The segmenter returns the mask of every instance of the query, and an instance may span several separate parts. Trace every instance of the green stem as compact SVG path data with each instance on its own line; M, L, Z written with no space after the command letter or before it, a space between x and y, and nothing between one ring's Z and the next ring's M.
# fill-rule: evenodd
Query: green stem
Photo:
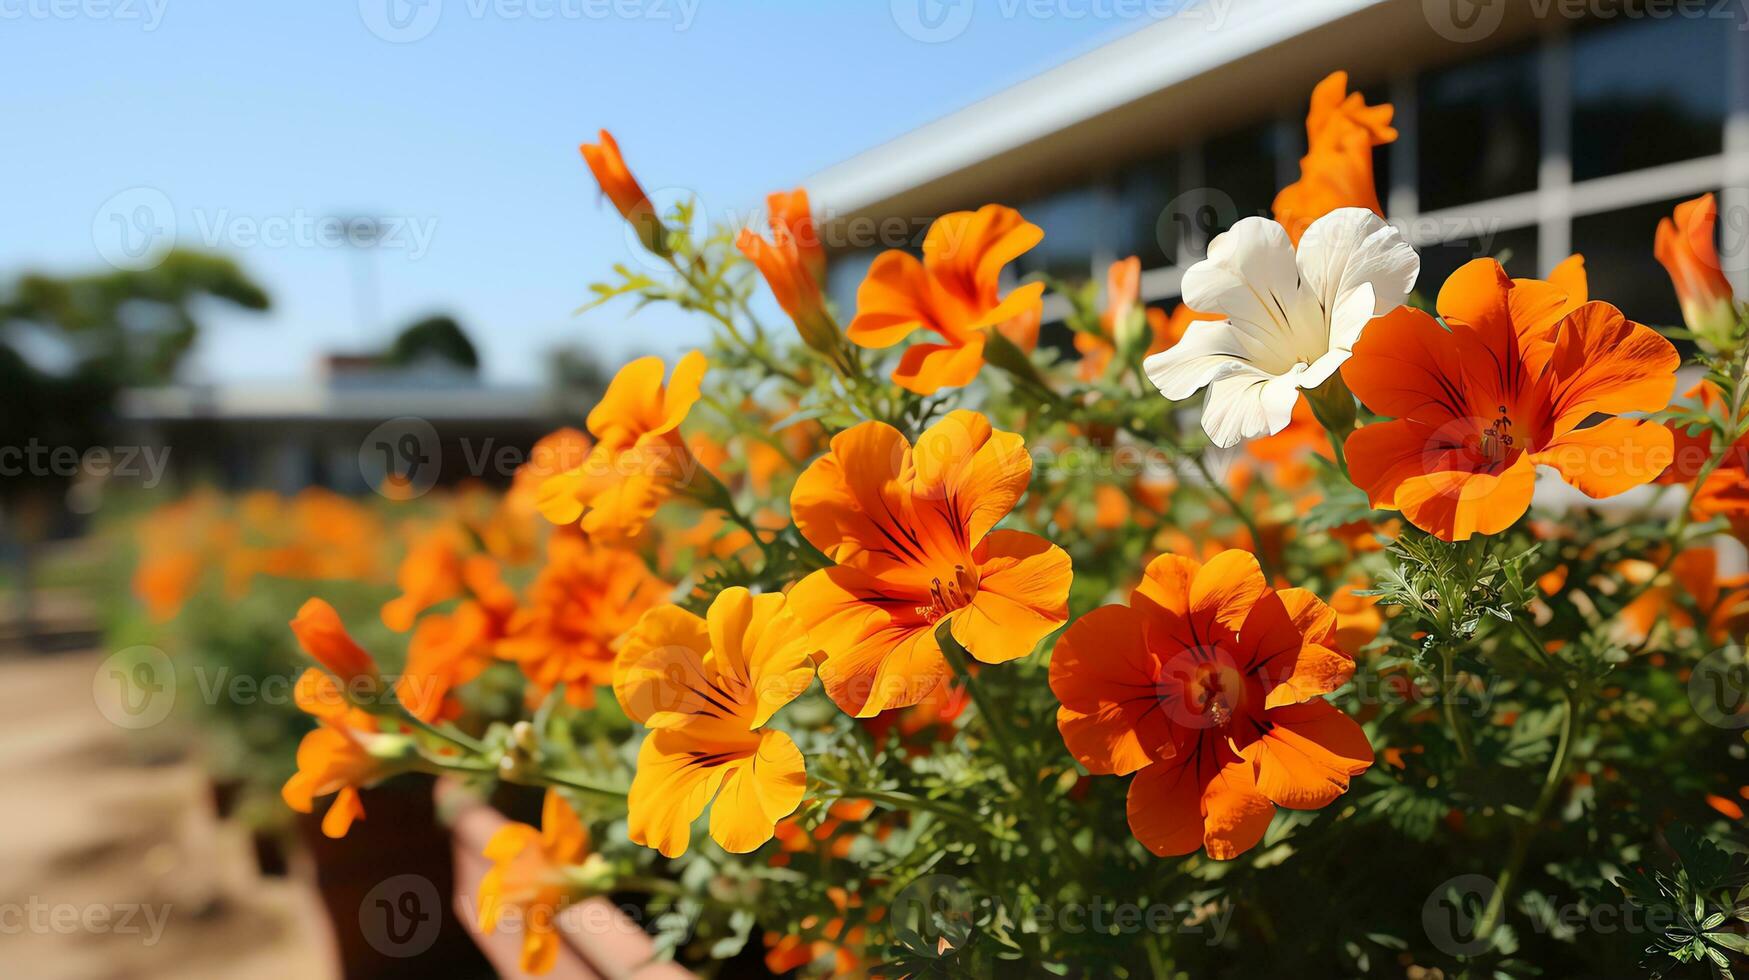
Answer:
M1267 554L1260 529L1246 507L1215 477L1201 454L1186 453L1211 491L1218 496L1245 526L1253 539L1255 552L1266 581L1273 584L1275 580L1274 570Z
M566 773L542 771L529 775L528 782L532 785L561 788L623 801L628 797L629 790L598 785L582 778Z
M972 814L949 802L899 792L849 786L826 777L811 775L812 779L820 786L833 791L844 798L860 799L889 806L901 810L922 811L932 813L981 834L986 830Z
M992 740L996 743L1006 762L1012 779L1017 771L1014 747L1020 743L1004 717L994 711L982 687L977 682L970 669L968 652L951 634L951 620L944 620L935 631L937 642L950 666L966 687L974 704L990 730Z
M1455 653L1447 647L1442 652L1442 669L1440 685L1445 719L1452 732L1459 751L1461 761L1467 766L1474 765L1473 734L1467 719L1461 718L1456 709L1456 691L1457 673L1455 669Z
M1569 690L1564 697L1565 710L1557 744L1538 796L1515 838L1508 860L1499 877L1478 924L1476 938L1480 941L1489 940L1504 918L1504 911L1528 856L1530 845L1564 781L1580 705L1576 696Z
M801 387L807 387L800 376L773 362L758 345L747 340L735 325L732 317L719 309L716 295L706 291L689 270L684 267L673 255L665 255L665 259L693 292L699 301L699 309L725 327L730 336L745 352L769 371ZM757 321L753 325L758 329Z

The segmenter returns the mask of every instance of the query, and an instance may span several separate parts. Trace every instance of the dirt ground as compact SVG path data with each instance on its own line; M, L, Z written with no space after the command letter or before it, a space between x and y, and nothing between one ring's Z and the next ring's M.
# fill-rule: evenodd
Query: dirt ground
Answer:
M95 651L31 655L0 639L0 846L0 975L17 980L233 980L237 978L323 980L334 976L332 940L314 893L295 872L285 879L259 876L248 837L239 829L215 820L205 776L191 761L144 744L138 736L105 720L93 697L93 681L104 656Z

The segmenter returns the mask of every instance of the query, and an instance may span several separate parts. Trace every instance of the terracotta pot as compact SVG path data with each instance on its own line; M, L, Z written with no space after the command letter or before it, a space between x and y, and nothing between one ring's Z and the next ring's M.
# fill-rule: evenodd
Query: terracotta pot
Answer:
M677 964L657 960L653 942L643 929L610 900L598 896L573 905L560 914L557 925L561 943L557 965L545 977L551 980L688 980L696 976ZM487 936L479 932L475 918L479 882L492 864L482 855L487 842L508 820L492 807L476 799L455 783L440 779L436 788L439 810L453 815L451 822L453 848L455 917L503 978L527 977L519 968L521 934L502 931Z
M366 818L355 822L346 837L335 841L320 833L321 809L297 820L298 835L314 860L316 885L331 922L344 976L352 980L428 980L435 977L490 977L490 968L445 899L456 887L448 832L436 819L429 777L407 775L362 793Z

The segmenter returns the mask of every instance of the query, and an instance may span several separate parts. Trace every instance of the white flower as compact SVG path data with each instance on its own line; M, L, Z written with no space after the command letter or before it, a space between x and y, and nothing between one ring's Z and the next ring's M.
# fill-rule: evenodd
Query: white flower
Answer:
M1302 236L1297 253L1284 228L1274 220L1247 217L1211 243L1207 258L1188 269L1182 283L1183 302L1191 309L1227 318L1193 323L1175 347L1146 359L1145 371L1164 396L1177 401L1209 388L1202 425L1217 447L1231 447L1248 438L1278 433L1288 425L1300 390L1318 388L1338 370L1369 321L1402 305L1420 273L1419 257L1397 231L1367 209L1343 208L1316 220Z

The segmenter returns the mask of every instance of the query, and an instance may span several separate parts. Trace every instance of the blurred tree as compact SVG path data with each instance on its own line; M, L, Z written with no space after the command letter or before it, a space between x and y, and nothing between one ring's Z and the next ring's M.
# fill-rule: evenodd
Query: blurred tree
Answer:
M152 269L106 271L62 278L29 272L0 287L0 452L0 545L14 566L21 621L28 631L31 548L65 515L65 492L78 473L77 463L94 447L114 445L115 399L122 388L170 383L200 333L196 310L203 300L216 299L246 310L267 310L269 296L229 258L174 250Z
M464 330L451 316L438 315L419 320L402 330L383 357L385 363L398 366L406 366L428 360L439 360L464 369L471 373L477 373L479 366L478 352Z

